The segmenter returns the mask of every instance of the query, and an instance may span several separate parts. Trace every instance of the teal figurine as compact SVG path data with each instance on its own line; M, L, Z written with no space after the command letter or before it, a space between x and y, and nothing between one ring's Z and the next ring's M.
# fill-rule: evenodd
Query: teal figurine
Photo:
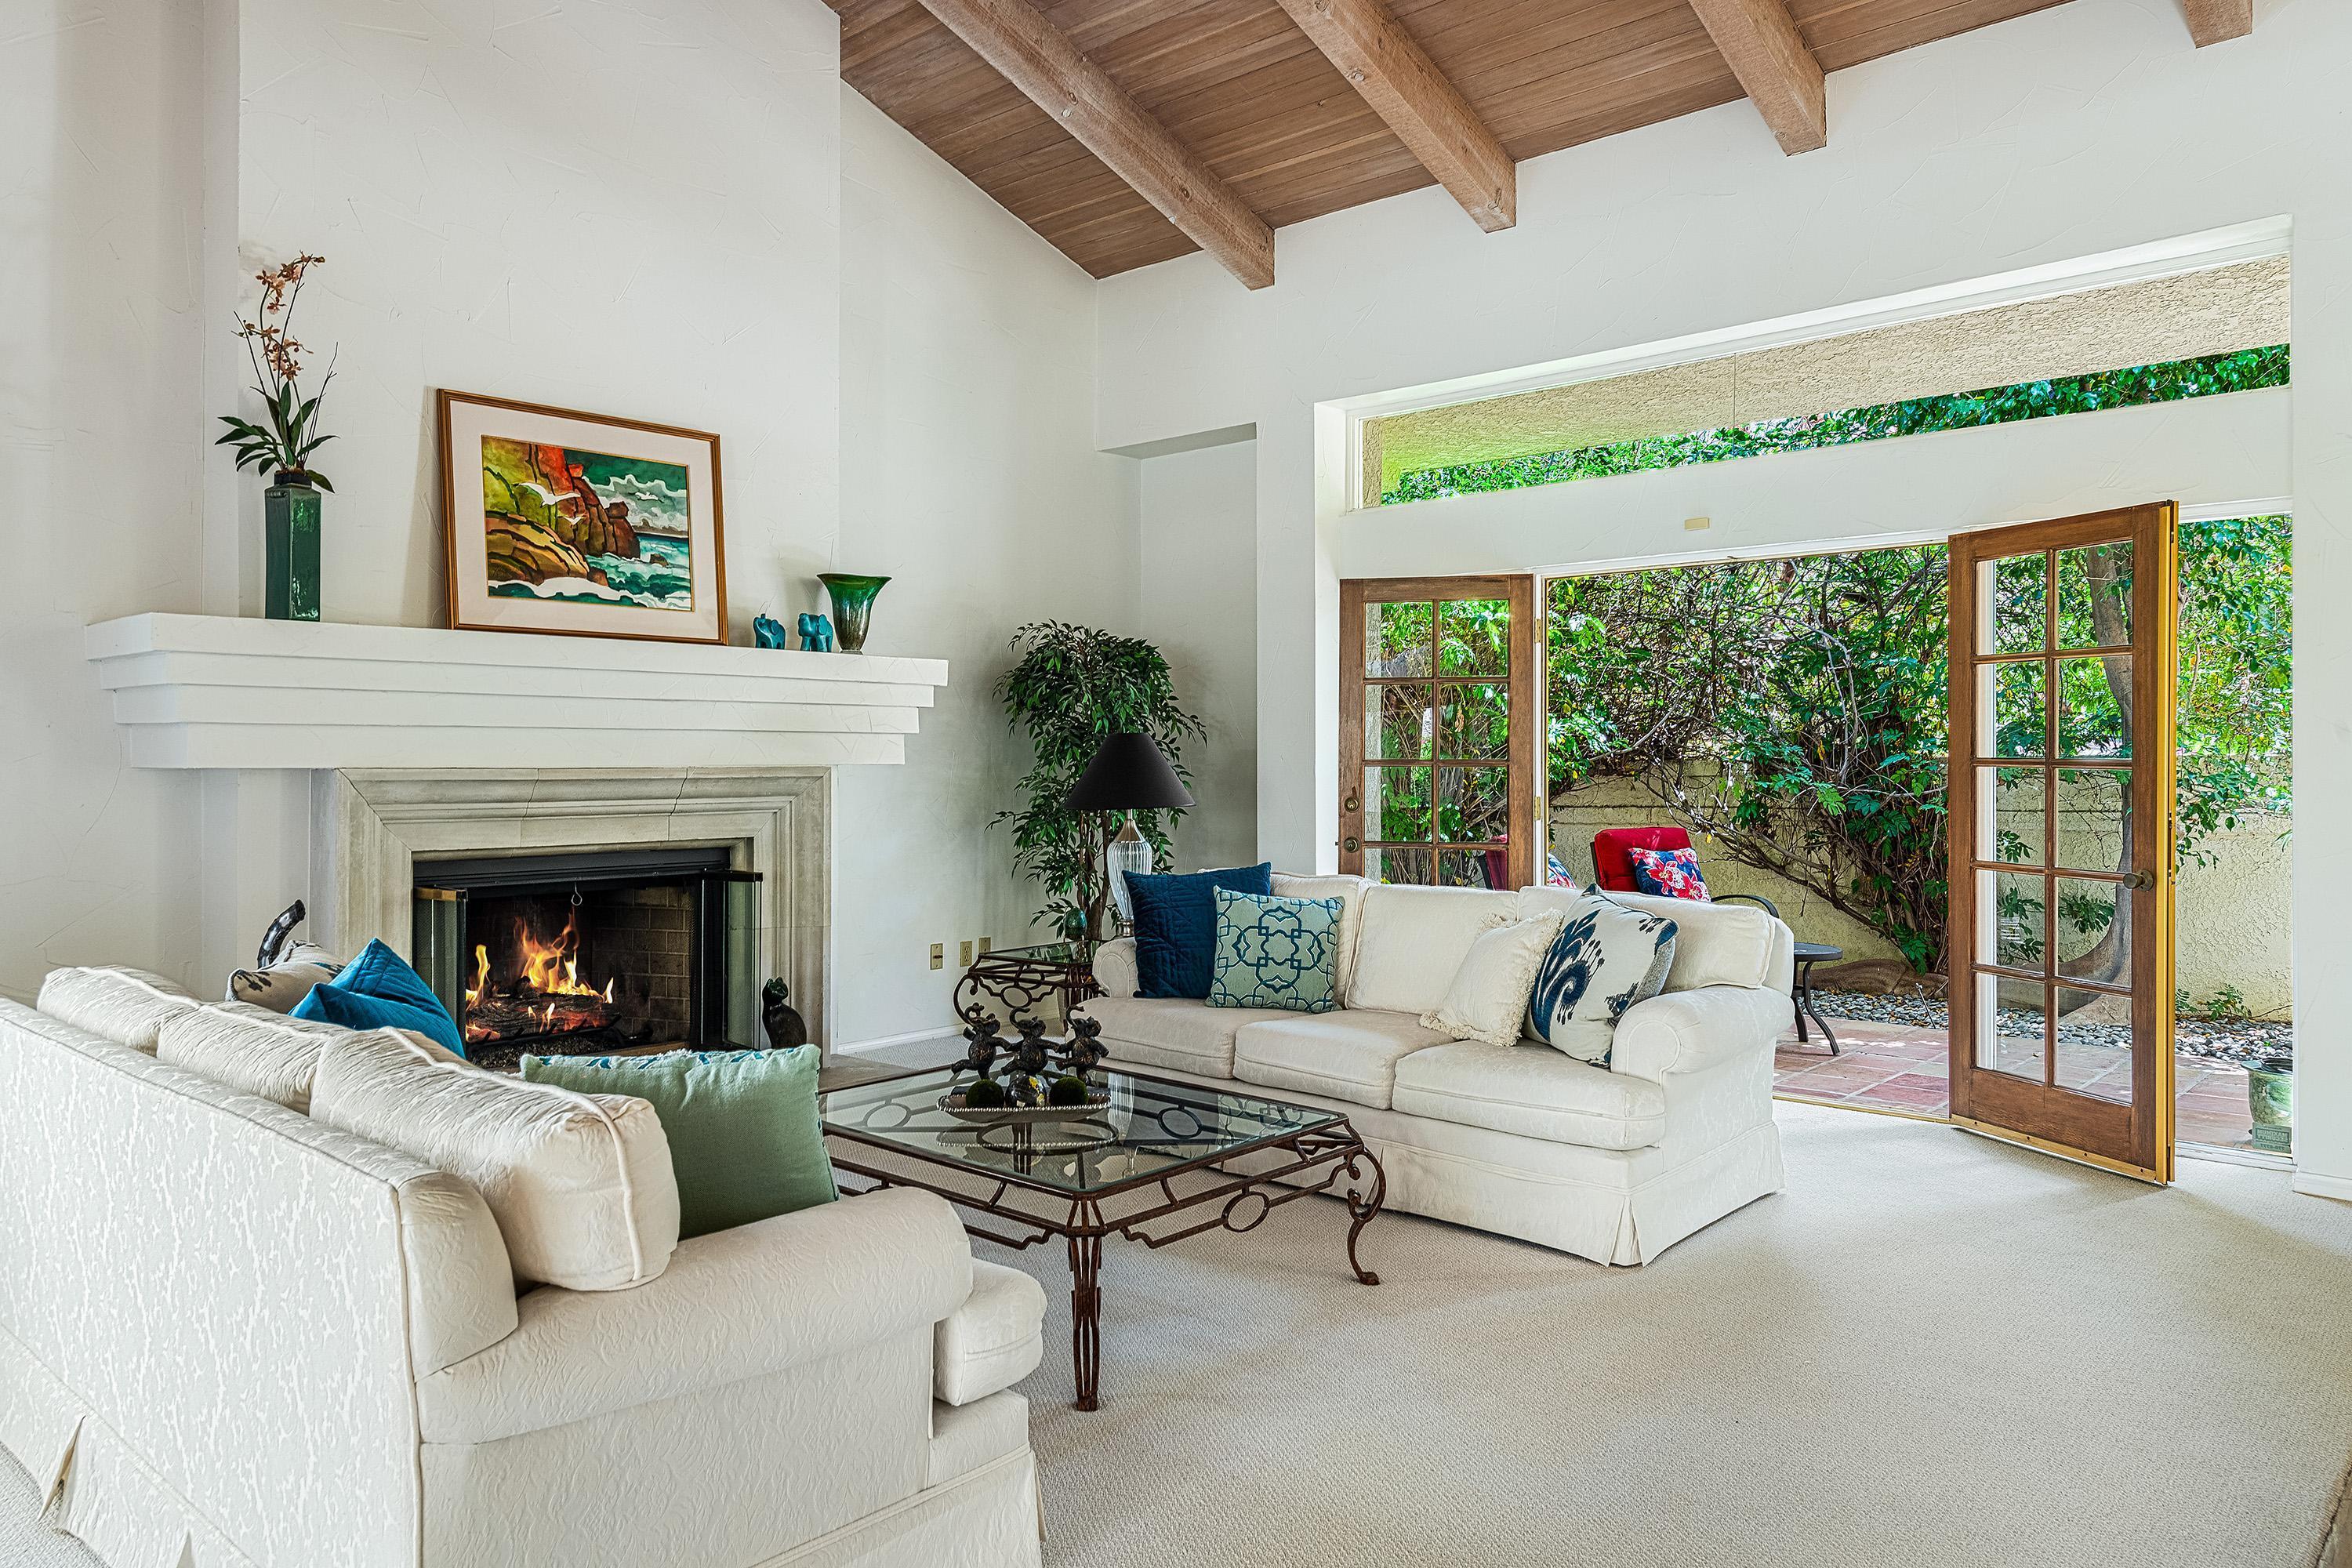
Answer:
M787 647L787 634L782 623L764 615L755 616L753 623L754 646L761 648L780 649Z
M799 616L797 622L802 651L835 652L835 636L833 625L824 614L803 613Z

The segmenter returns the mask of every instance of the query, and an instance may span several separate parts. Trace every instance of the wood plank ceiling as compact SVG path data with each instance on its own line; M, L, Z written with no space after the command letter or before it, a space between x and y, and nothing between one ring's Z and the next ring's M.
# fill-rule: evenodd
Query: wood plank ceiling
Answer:
M828 0L843 19L842 71L847 82L1094 277L1107 277L1198 249L1185 231L1224 233L1234 198L1273 228L1438 183L1373 102L1431 152L1430 125L1451 132L1457 157L1432 156L1468 207L1462 165L1496 142L1513 163L1749 96L1791 153L1817 143L1806 126L1809 62L1828 72L2064 3L2061 0ZM2201 44L2235 32L2214 19L2236 0L2184 0ZM1252 288L1271 280L1271 268L1219 255ZM1055 33L1083 58L1068 84L1056 79L1053 60L1070 61ZM1174 176L1152 150L1190 154ZM1490 189L1480 226L1499 227ZM1442 80L1430 80L1412 58L1415 47ZM1475 121L1446 117L1465 103ZM1003 71L964 37L980 39Z

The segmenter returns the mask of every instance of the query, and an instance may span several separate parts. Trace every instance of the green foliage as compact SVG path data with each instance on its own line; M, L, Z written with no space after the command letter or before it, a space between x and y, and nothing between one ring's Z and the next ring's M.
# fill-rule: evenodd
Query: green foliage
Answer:
M1549 762L1555 795L1596 775L1634 778L1690 828L1715 837L1737 859L1779 873L1878 931L1921 969L1940 968L1946 951L1946 550L1920 547L1554 581L1549 625ZM2251 811L2291 811L2291 522L2278 516L2182 525L2179 531L2177 859L2210 860L2208 840ZM2060 552L2056 585L2061 646L2114 647L2126 640L2133 565L2126 551L2095 548ZM2129 659L2088 657L2061 661L2060 741L2065 754L2088 759L2126 755L2131 729ZM1993 702L1998 755L2043 755L2044 706L2037 664L2004 665ZM2038 649L2048 608L2037 558L2027 571L1995 570L1993 616L1997 641L2013 628ZM2068 883L2056 919L2081 937L2068 950L2101 953L2121 943L2115 902ZM2127 858L2131 826L2123 771L2074 770L2067 809L2102 811L2122 836L2110 849ZM1996 900L2004 952L2029 962L2041 954L2042 900L2008 884ZM2002 858L2028 859L2027 842L2002 826Z
M1923 970L1941 960L1945 895L1944 819L1945 556L1941 548L1916 548L1555 581L1550 624L1550 773L1555 794L1599 774L1634 778L1693 829L1716 837L1736 858L1785 876L1877 930Z
M2290 346L2279 344L2234 353L1843 410L1826 414L1634 439L1497 461L1429 468L1400 476L1380 500L1387 504L1835 446L2288 384Z
M1019 627L1011 643L1020 658L995 683L1011 726L1026 733L1034 758L1018 786L1024 804L994 818L1013 826L1016 867L1041 883L1048 900L1038 915L1065 938L1084 937L1105 896L1098 863L1105 841L1102 814L1078 813L1064 805L1068 793L1108 736L1133 731L1150 735L1182 778L1190 779L1181 761L1182 742L1204 732L1200 719L1179 705L1167 659L1150 643L1067 623L1039 622ZM1135 822L1163 865L1169 853L1167 831L1181 812L1136 812ZM1080 897L1082 873L1092 881L1093 910Z
M1366 647L1368 674L1415 680L1417 684L1378 688L1381 707L1371 754L1382 760L1411 761L1442 757L1492 765L1381 769L1370 816L1374 842L1477 846L1501 842L1507 829L1509 731L1507 677L1510 618L1507 600L1387 603L1370 607ZM1431 872L1442 884L1483 883L1483 872L1467 854L1441 855ZM1433 673L1448 680L1442 688L1417 682Z

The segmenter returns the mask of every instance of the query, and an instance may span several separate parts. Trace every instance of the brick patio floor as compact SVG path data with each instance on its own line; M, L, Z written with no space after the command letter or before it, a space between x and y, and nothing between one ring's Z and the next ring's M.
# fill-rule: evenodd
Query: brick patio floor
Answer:
M1776 1053L1776 1093L1813 1102L1942 1116L1948 1112L1948 1066L1947 1037L1941 1029L1832 1019L1843 1051L1832 1058L1817 1032L1801 1045L1792 1030L1780 1040ZM2245 1071L2202 1057L2176 1056L2176 1142L2236 1149L2252 1149ZM2120 1048L2063 1045L2059 1063L2062 1083L2089 1088L2128 1079L2128 1053Z

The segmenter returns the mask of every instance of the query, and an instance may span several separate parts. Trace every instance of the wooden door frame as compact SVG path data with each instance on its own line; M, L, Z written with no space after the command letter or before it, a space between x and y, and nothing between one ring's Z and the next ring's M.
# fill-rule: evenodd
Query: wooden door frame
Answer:
M2170 501L2065 519L1958 534L1950 540L1948 771L1948 1005L1950 1119L1957 1124L2160 1184L2172 1176L2172 1082L2174 758L2178 508ZM2134 745L2130 764L2135 839L2132 875L2147 873L2148 883L2134 889L2130 1006L2135 1044L2132 1103L2127 1107L2055 1087L2054 962L2045 986L2045 1078L2041 1085L1975 1065L1977 872L1998 866L1976 854L1979 771L2009 760L1978 757L1978 567L1992 560L2107 542L2134 538L2132 683L2136 731L2160 738L2155 746ZM2054 860L2059 690L2045 679L2043 758L2018 763L2044 769L2045 857ZM2057 651L2055 571L2046 580L2044 658ZM2045 948L2055 948L2056 912L2045 899ZM2069 871L2070 879L2123 882L2126 874Z
M1536 574L1507 574L1491 575L1342 579L1340 583L1339 868L1361 875L1364 862L1364 731L1361 693L1381 679L1365 676L1364 607L1371 604L1501 599L1508 603L1511 619L1505 684L1511 719L1507 855L1507 874L1515 888L1540 881L1536 841L1544 822L1538 797L1544 786L1542 738L1546 725L1538 666L1542 646ZM1436 812L1436 770L1451 763L1492 767L1493 759L1448 759L1438 755L1432 742L1432 812ZM1433 689L1445 679L1436 672L1433 651L1432 674L1424 679ZM1393 684L1421 683L1424 677L1389 678ZM1433 877L1437 870L1433 845Z

